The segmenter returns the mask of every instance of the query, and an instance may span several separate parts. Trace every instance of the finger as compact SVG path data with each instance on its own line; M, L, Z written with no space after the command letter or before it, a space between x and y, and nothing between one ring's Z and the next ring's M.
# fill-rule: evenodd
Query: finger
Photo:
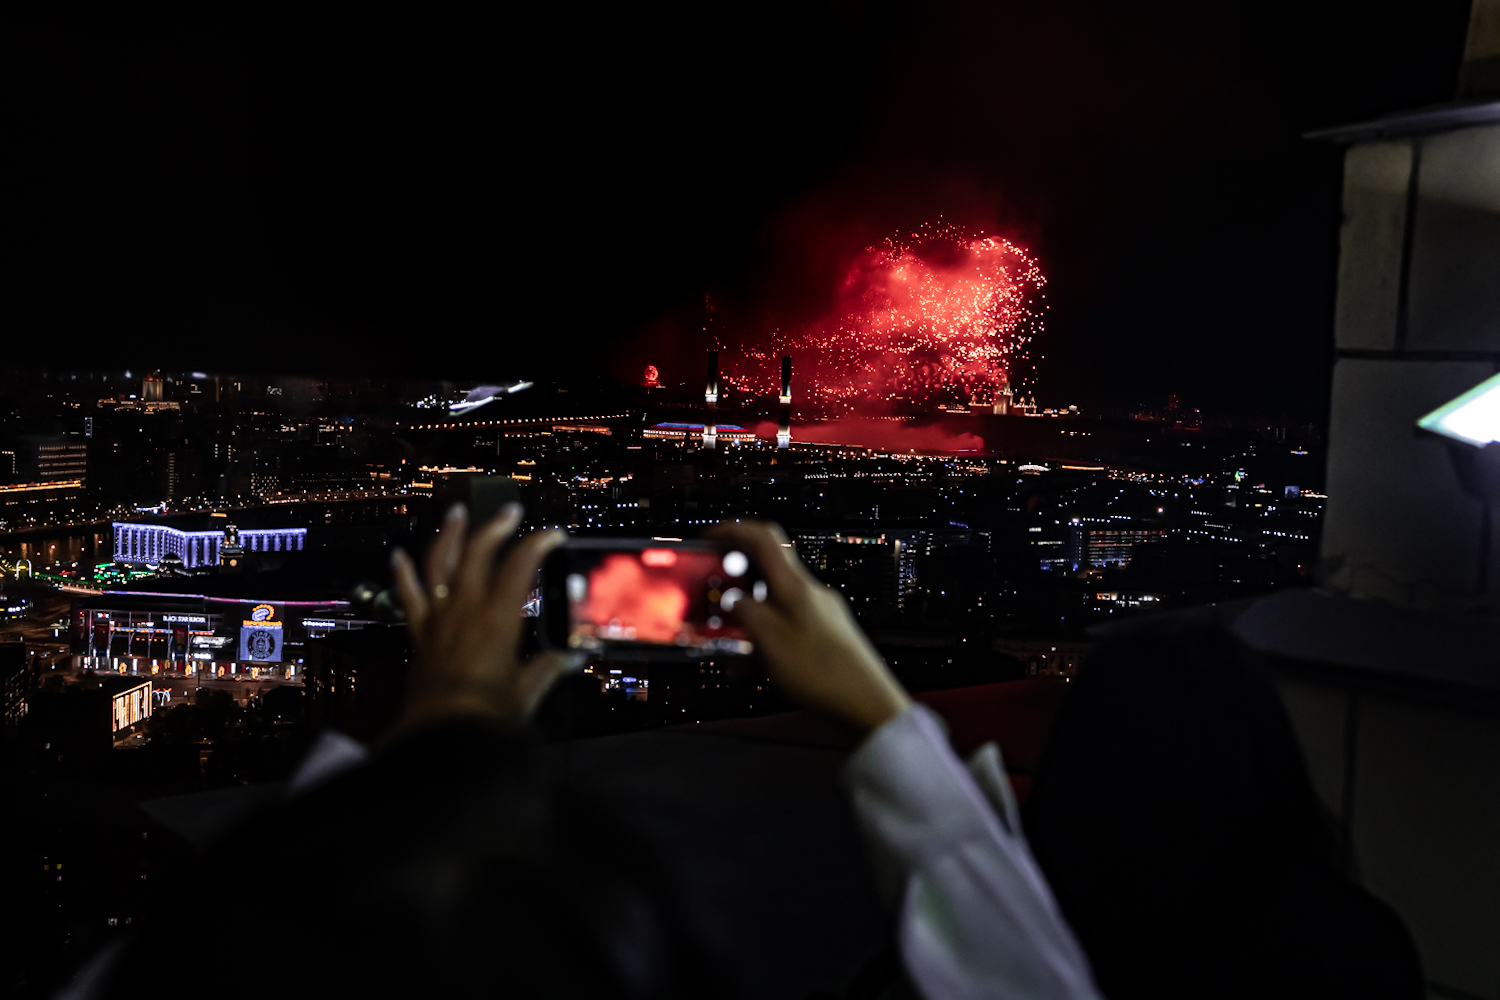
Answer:
M437 597L445 596L462 550L467 519L467 509L461 504L456 504L448 510L443 524L429 551L427 562L427 585L430 593ZM438 591L439 586L446 590Z
M786 615L773 606L751 600L743 600L736 603L731 615L742 627L757 647L769 647L775 645L777 639L790 633L791 626Z
M562 530L532 532L521 540L507 556L497 573L497 584L490 608L503 616L502 620L519 624L521 611L528 595L535 585L537 571L549 552L566 542L568 536Z
M511 503L505 505L498 514L476 532L465 547L451 584L454 590L473 595L478 600L484 600L494 566L495 555L501 545L520 523L522 512L521 504Z
M709 536L720 542L739 548L749 555L767 581L772 600L782 607L792 607L802 599L812 582L812 578L792 549L788 547L786 537L779 527L761 522L742 522L738 523L722 523L710 530Z
M541 652L522 665L517 675L515 691L517 702L524 720L530 716L552 685L564 674L574 672L582 667L585 657L581 653L559 650Z
M396 549L392 556L392 571L397 594L407 615L408 625L413 636L421 634L428 616L429 602L420 582L414 562L403 549Z

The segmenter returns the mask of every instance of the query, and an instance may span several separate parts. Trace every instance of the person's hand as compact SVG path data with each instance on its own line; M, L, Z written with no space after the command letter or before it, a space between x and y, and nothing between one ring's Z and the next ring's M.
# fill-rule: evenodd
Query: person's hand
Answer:
M494 560L503 542L516 530L522 516L519 504L511 504L466 539L467 513L461 504L451 509L428 555L425 588L409 555L398 549L391 558L396 588L406 612L415 655L402 714L392 732L399 736L452 718L477 718L512 726L523 724L554 680L573 665L575 655L564 652L545 652L523 663L518 659L523 607L545 555L567 538L563 531L534 532L521 540L497 569Z
M799 704L826 711L869 733L906 709L911 701L857 624L842 595L816 580L793 552L779 526L755 522L723 523L708 533L716 542L745 552L757 564L769 588L765 602L742 600L732 609L761 654L771 679Z

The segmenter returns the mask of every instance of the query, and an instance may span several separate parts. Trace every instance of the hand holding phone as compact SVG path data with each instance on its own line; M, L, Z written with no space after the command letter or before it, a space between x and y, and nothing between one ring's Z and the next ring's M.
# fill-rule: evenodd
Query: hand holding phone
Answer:
M733 613L757 649L772 681L799 704L833 714L867 733L904 711L912 702L857 623L843 596L814 578L793 551L783 531L773 524L745 522L720 524L708 534L720 547L745 552L762 571L767 584L768 600L737 604Z
M520 658L521 612L539 567L549 550L565 541L563 532L534 532L521 538L496 565L497 553L501 553L521 522L520 504L511 503L469 535L466 508L454 505L427 556L426 581L420 580L412 558L398 549L392 561L396 587L406 612L415 656L402 714L391 735L398 736L458 717L480 718L507 725L518 725L527 719L548 687L576 659L564 651L548 652L523 662Z

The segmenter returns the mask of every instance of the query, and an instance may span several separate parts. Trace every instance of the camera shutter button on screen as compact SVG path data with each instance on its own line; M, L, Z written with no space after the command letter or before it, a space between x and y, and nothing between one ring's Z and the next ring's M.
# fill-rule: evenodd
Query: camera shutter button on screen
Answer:
M742 552L733 550L726 553L722 560L722 565L726 574L732 578L742 577L749 570L749 558Z

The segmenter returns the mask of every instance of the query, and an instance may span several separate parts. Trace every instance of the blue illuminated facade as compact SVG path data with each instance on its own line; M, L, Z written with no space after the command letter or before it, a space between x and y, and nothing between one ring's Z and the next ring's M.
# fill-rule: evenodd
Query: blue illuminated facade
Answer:
M184 531L166 526L123 522L113 522L114 562L137 565L156 565L168 552L177 555L188 569L218 565L225 534L224 530ZM275 528L271 529L242 529L238 531L239 543L246 553L300 551L305 548L307 528Z

